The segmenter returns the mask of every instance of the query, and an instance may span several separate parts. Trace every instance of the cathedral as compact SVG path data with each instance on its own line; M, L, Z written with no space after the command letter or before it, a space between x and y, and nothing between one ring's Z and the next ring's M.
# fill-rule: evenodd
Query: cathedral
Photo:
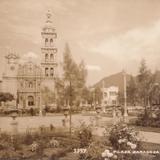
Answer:
M56 58L57 53L57 49L55 45L55 41L57 37L56 31L53 25L52 20L52 16L50 12L49 10L46 15L46 21L44 27L42 28L41 35L43 44L41 48L41 60L40 64L36 64L32 59L30 56L26 61L22 63L21 58L20 56L14 53L8 53L5 57L5 70L2 76L2 88L3 92L8 92L14 95L16 102L16 107L25 109L36 108L42 109L41 94L41 90L43 86L48 86L51 90L51 88L54 89L54 85L57 73L57 68L58 64Z

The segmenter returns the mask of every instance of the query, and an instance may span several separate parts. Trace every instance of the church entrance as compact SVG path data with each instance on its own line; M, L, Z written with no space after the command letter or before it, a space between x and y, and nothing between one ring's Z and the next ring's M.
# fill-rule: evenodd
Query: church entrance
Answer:
M32 96L28 96L28 106L33 106L34 104L34 97Z

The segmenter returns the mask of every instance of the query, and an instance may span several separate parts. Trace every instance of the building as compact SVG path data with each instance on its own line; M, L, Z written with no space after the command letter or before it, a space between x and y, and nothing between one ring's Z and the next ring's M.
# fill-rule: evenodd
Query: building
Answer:
M41 90L43 86L46 86L53 90L55 89L55 81L57 74L57 66L58 66L56 57L57 55L57 49L55 43L57 36L55 29L52 22L52 16L49 10L46 15L46 21L41 33L42 38L41 57L41 61L39 64L35 63L32 59L32 57L28 57L28 58L25 62L21 62L22 58L23 57L21 57L15 53L8 53L5 57L5 70L2 76L2 88L3 92L8 92L14 95L17 104L16 105L17 107L22 108L28 109L31 108L40 108L40 112L41 110Z
M43 28L41 33L43 45L41 49L42 58L41 59L41 66L43 75L45 80L43 84L49 86L50 88L52 85L54 89L54 79L56 78L57 74L57 65L58 67L57 60L57 49L55 43L56 37L57 39L57 34L54 27L51 18L52 16L49 10L47 14L47 19L45 24Z
M118 96L119 88L116 86L111 86L107 88L102 88L102 94L103 96L102 101L102 105L105 106L114 106L118 105Z
M5 70L2 76L2 91L4 92L8 92L14 95L15 99L17 98L17 74L19 65L19 61L20 57L17 54L13 53L8 53L5 57Z
M27 109L39 107L41 106L41 91L42 75L42 71L40 67L41 66L38 66L31 61L28 62L24 64L19 66L17 76L17 97L19 108L27 108Z

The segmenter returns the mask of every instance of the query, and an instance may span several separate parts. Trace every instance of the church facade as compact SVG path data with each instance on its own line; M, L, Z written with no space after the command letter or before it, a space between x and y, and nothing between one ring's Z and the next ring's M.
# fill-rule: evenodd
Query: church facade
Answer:
M41 94L41 90L43 86L47 86L50 88L54 89L55 80L56 78L57 66L58 66L56 58L57 54L57 49L55 45L55 41L57 37L57 35L54 27L52 23L52 16L50 12L48 11L46 17L47 15L47 19L41 33L42 39L43 44L41 50L41 60L40 64L37 64L33 62L31 58L28 58L26 62L21 63L21 57L18 55L14 53L8 53L5 57L5 70L2 76L2 91L4 92L8 92L14 95L16 102L16 107L21 108L27 109L34 108L40 108L40 110L42 105Z

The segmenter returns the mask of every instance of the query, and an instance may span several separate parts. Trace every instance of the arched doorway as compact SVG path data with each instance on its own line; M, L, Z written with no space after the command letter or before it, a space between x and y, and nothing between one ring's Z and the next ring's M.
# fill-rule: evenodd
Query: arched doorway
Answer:
M32 96L28 96L28 106L33 106L34 104L34 97Z

